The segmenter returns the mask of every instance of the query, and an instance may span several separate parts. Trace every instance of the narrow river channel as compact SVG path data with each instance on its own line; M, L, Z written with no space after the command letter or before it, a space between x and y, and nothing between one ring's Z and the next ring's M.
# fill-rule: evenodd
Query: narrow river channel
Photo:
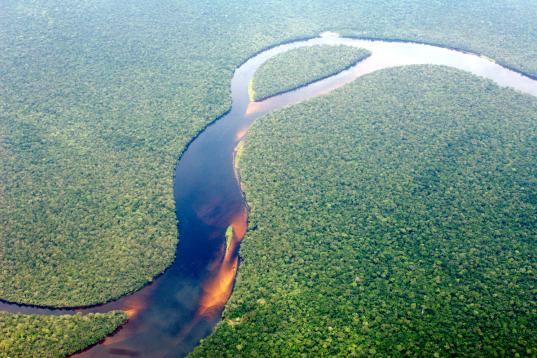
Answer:
M167 271L150 285L133 294L113 302L90 308L71 310L56 310L5 303L0 303L0 310L11 312L46 314L70 314L76 312L104 312L119 308L129 314L129 322L114 335L78 355L84 357L122 356L139 357L185 356L205 337L209 335L220 319L223 308L231 293L239 262L239 245L247 229L247 209L233 165L234 150L253 122L262 115L330 92L362 76L382 69L413 64L427 64L442 65L457 68L493 80L499 85L513 88L522 92L537 96L537 81L501 66L481 56L423 44L344 38L326 34L318 38L293 42L271 48L249 59L235 71L231 84L232 106L230 112L217 120L203 131L190 145L178 162L174 184L174 191L180 238L175 261ZM270 58L294 48L321 45L344 45L365 48L372 52L371 56L348 70L301 88L258 102L250 102L248 86L257 69ZM233 239L226 244L225 232L229 226L233 226Z

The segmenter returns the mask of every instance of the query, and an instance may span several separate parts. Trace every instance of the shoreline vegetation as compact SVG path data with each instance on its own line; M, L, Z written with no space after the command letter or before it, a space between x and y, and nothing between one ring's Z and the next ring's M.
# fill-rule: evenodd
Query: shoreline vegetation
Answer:
M0 298L0 302L10 304L26 307L40 308L54 310L89 309L113 302L130 295L144 288L165 273L173 263L173 261L162 270L133 290L111 298L107 300L90 304L74 306L72 305L57 305L35 304L19 302ZM408 40L390 37L385 38L381 37L367 37L347 35L341 35L335 31L338 36L364 40L412 43L428 45L480 56L484 57L508 69L525 76L533 79L537 79L537 75L525 72L515 67L503 64L480 53L470 50L432 42L427 42L416 40ZM176 163L179 162L183 154L191 143L197 139L207 128L228 114L231 109L230 105L226 110L202 127L186 144L180 154ZM237 65L233 71L250 58L269 49L285 44L292 43L297 41L313 39L317 36L297 36L269 46L255 52ZM316 79L297 86L292 89L276 93L275 95L299 89L319 80L320 79ZM241 140L236 148L242 150L242 144L245 142ZM362 59L342 70L355 66L357 63L364 60ZM249 88L253 88L253 81L250 81ZM343 70L332 73L337 74ZM330 77L331 75L320 78ZM364 59L370 55L369 53Z
M468 354L535 355L537 326L532 322L531 281L534 260L536 224L530 213L536 210L526 183L535 175L535 150L537 101L532 97L499 87L489 81L455 70L436 66L410 66L371 74L333 93L269 115L256 122L246 137L240 167L250 209L250 228L241 247L241 264L234 290L218 328L193 351L193 357L217 354L247 356L273 354L289 355L414 354L447 355Z
M537 7L522 1L506 4L478 1L470 7L459 8L455 3L445 8L425 2L410 6L400 3L365 2L358 7L335 3L329 13L313 3L302 16L309 18L307 22L290 21L285 15L302 8L300 4L242 4L239 12L227 3L210 3L216 11L206 11L206 4L179 4L167 1L136 6L124 1L112 4L76 2L68 4L56 1L21 5L9 0L4 4L0 37L5 49L0 55L3 106L0 110L1 153L10 153L0 158L2 204L0 208L0 261L0 297L10 301L42 307L67 307L98 304L119 298L146 285L167 268L174 259L177 236L172 193L172 175L177 156L196 135L229 107L229 81L235 64L254 50L281 40L314 35L328 28L350 37L373 38L398 37L416 42L445 44L447 48L486 54L502 64L535 78L537 63L532 57L536 32L533 20ZM294 26L266 27L265 17ZM234 40L237 45L232 47L222 37ZM416 20L430 20L434 27ZM208 20L226 13L225 18ZM474 36L466 36L470 27ZM126 265L118 270L118 262ZM158 253L158 257L143 251Z
M107 116L95 106L94 96L86 96L86 102L92 107L92 114L80 112L84 120L101 116L101 125L97 126L93 125L88 128L81 126L75 120L71 125L64 126L62 122L64 116L69 114L57 107L55 107L51 101L42 102L40 98L46 98L47 92L38 97L37 105L33 106L33 114L31 117L30 112L17 114L17 107L26 102L28 98L35 97L34 89L38 87L36 85L45 78L41 76L41 70L46 69L49 73L55 73L55 68L47 65L50 59L55 59L57 54L65 53L71 46L77 47L75 43L70 41L63 42L61 47L58 47L48 57L44 57L37 61L34 72L24 81L19 79L20 74L10 59L11 52L5 51L1 60L7 65L6 68L12 69L4 73L3 78L8 88L17 89L17 101L13 101L12 94L9 91L6 100L7 107L4 107L2 117L21 118L8 126L6 122L2 122L2 130L9 138L8 142L9 149L20 149L32 142L36 147L43 147L44 150L39 154L48 159L48 167L56 171L56 175L34 175L31 181L28 177L24 176L23 172L33 172L39 174L43 164L28 158L28 153L34 153L35 151L25 151L15 150L9 158L4 158L3 167L10 169L7 172L17 178L26 178L22 183L8 185L7 191L3 187L8 204L5 206L10 209L14 208L25 208L24 215L19 217L18 212L20 209L14 209L11 213L1 212L2 221L5 223L2 243L7 250L6 258L12 270L2 273L2 287L0 287L0 295L10 301L44 306L80 306L104 302L110 299L121 297L125 292L130 292L141 287L149 280L160 272L163 272L165 269L172 262L177 241L172 199L171 201L171 177L164 173L169 173L169 168L173 168L173 164L169 165L176 162L177 153L182 151L177 147L177 139L175 139L175 144L173 146L157 144L154 139L158 136L154 129L157 129L157 127L152 128L144 125L144 121L140 115L132 111L140 109L139 105L142 96L146 96L146 91L129 90L128 93L138 93L139 96L130 101L134 106L130 105L128 111L123 111L120 118L116 116ZM61 166L58 166L61 162L55 159L59 155L63 155L62 151L68 148L63 149L59 144L66 139L62 139L63 136L58 136L52 141L46 138L55 133L75 134L75 137L86 135L89 128L97 137L92 139L104 138L103 134L112 134L111 138L118 138L125 134L126 122L118 119L123 117L132 119L128 123L129 126L140 127L132 133L134 136L130 135L132 139L139 135L140 129L153 134L151 137L139 138L142 151L148 149L154 153L150 157L154 158L154 154L160 154L159 157L163 158L162 153L154 152L156 147L166 148L166 158L169 158L161 162L161 169L155 167L147 168L138 166L138 169L145 168L149 170L140 173L140 169L137 174L128 170L127 173L133 177L158 172L163 174L159 175L157 181L167 181L159 184L154 194L163 199L154 200L154 199L137 204L138 210L151 207L151 202L167 203L164 207L168 214L164 214L164 217L168 217L167 221L159 219L159 227L167 223L169 229L162 228L157 231L158 238L156 236L149 235L148 240L140 245L138 234L132 236L126 226L123 231L128 234L122 238L121 242L123 249L116 250L114 259L109 261L116 263L118 253L121 260L126 260L124 270L118 271L115 264L113 267L104 262L99 266L109 271L109 283L106 280L99 280L87 286L92 276L99 275L99 270L84 270L76 275L82 274L88 278L77 278L67 271L76 264L62 261L66 259L66 252L79 252L80 248L76 248L74 251L71 250L72 246L69 242L76 242L80 239L83 250L78 256L76 261L94 259L101 256L100 261L107 260L107 252L114 251L117 245L110 246L109 240L116 235L111 235L112 233L97 234L103 229L96 229L95 224L102 220L100 219L96 223L91 220L86 224L62 216L77 206L76 204L68 209L61 206L70 205L70 201L66 200L67 193L84 191L84 188L78 188L76 182L86 182L85 189L91 189L87 186L88 183L97 183L109 175L106 174L109 170L101 164L92 164L92 160L89 163L88 169L79 168L82 169L81 174L88 174L87 170L92 167L102 173L98 181L93 180L97 177L88 182L87 180L79 180L79 178L72 178L72 181L65 181L65 176L62 173L68 168L76 168L78 165L72 165L64 162ZM218 99L221 98L223 101L218 100L215 102L200 99L194 100L191 97L186 103L179 98L166 97L166 102L174 103L168 100L175 100L182 104L186 111L181 111L181 114L176 111L168 112L164 116L167 120L161 123L170 123L169 118L185 118L184 115L191 110L194 103L209 103L210 110L195 111L202 116L188 116L198 122L207 122L207 118L216 117L216 113L224 113L230 99L223 100L228 94L227 82L232 71L233 66L231 64L237 60L228 61L227 72L221 67L210 69L211 72L216 70L220 74L215 76L207 76L208 67L202 71L189 71L195 77L203 72L203 78L214 78L216 81L208 86L214 88L215 82L223 84L212 97ZM75 153L80 152L80 160L87 161L92 158L103 159L104 157L108 162L117 164L117 160L131 163L132 160L125 160L132 156L132 152L136 147L131 145L125 146L118 153L121 154L117 159L110 156L110 153L117 152L117 148L110 151L110 146L103 145L104 151L93 151L94 144L104 144L101 140L92 140L90 143L87 140L79 142L78 148L71 148L70 156L78 160L78 154ZM25 228L31 228L33 230L41 225L36 226L35 223L32 225L21 218L24 216L28 218L38 217L37 225L42 218L49 217L49 222L55 222L59 220L68 224L67 230L62 236L46 237L55 244L52 247L45 247L39 234L36 237L35 232L26 232ZM46 298L49 295L44 290L46 287L37 290L38 286L34 287L37 280L47 282L48 272L54 273L56 277L61 277L64 286L69 289L64 291L68 294L61 300L59 296ZM70 20L79 16L79 12L75 11L72 14L74 17L68 19L63 17L66 9L58 8L46 15L55 20L55 28L61 29L63 32L72 30L75 23ZM381 38L383 37L393 38L393 35L401 31L394 31L392 36L383 36L373 26L371 31L351 30L340 24L332 24L330 27L344 35ZM56 41L54 38L38 43L43 39L42 35L33 39L29 37L18 38L17 42L12 41L5 42L10 46L18 44L19 49L21 44L31 45L35 53L47 51L47 47L51 41ZM49 84L52 90L65 92L64 101L73 101L73 90L65 91L68 87L73 86L73 81L63 79L61 72L56 73L59 81L53 81ZM449 32L436 38L436 41L431 41L428 37L408 34L400 37L420 41L421 38L425 42L435 42L449 47L454 45L454 41L447 41L442 37L449 36ZM90 9L91 16L83 23L93 29L92 26L100 24L107 28L101 20L98 5ZM521 68L516 65L517 61L503 61L504 56L496 55L495 51L483 51L482 46L461 46L462 48L472 48L474 52L487 53L489 56L499 59L499 62L510 62L514 67ZM170 255L159 255L160 264L150 263L152 256L149 251L143 255L138 253L139 248L147 249L147 245L153 249L157 249ZM38 270L36 268L21 266L22 262L12 255L31 256L22 261L27 262L32 260L38 263L44 261L48 269ZM149 6L148 12L138 12L136 9L120 7L128 12L129 17L144 17L163 10ZM28 26L26 23L6 21L6 26L2 34L3 39L7 39L4 34L20 31L20 27ZM6 6L7 14L15 15L7 18L16 18L17 16L29 16L31 8L14 8ZM188 142L188 138L192 138L199 129L195 129L200 124L183 126L190 134L181 136L185 144ZM125 53L121 52L122 48L117 41L124 35L117 35L114 41L119 47L114 51L119 60L124 61L126 58ZM123 191L126 187L124 182L122 185L117 185L118 182L108 184L107 181L101 183L108 187L106 190L91 191L95 193L107 193L109 188L121 187ZM94 296L93 293L86 298L82 298L82 293L91 287L98 287L102 293ZM95 65L104 60L93 56L93 53L82 52L86 59L97 60L95 63L89 63L90 67L95 69ZM91 48L103 47L98 36L85 44ZM166 133L174 133L174 138L177 138L177 133L183 132L182 130L177 130L177 125L175 123L174 128L166 128L167 124L156 132L165 129ZM97 84L103 77L100 73L109 66L100 66L92 81ZM28 241L21 238L34 236L31 240L33 244L37 243L30 252L26 245L20 245L21 242ZM107 210L103 206L105 203L117 196L116 194L110 196L106 200L99 200L99 211L104 214ZM63 182L64 188L70 190L63 193L56 190L53 193L45 194L52 189L56 189L55 186L57 183ZM84 67L75 62L76 65L67 68L71 69L65 73L71 76ZM122 210L132 210L133 199L125 199L117 200L126 204ZM141 152L131 159L136 159L137 156L140 165L149 157ZM162 114L162 103L159 105L160 110L149 110L142 113L146 118L148 113ZM120 172L126 169L123 165L116 165L114 169L124 180L125 178ZM237 58L245 58L247 51L241 50L232 55ZM488 16L487 14L498 11L498 6L487 7L487 13L479 16ZM101 86L114 92L118 92L114 81L110 82L110 86ZM79 230L87 225L90 234L74 239L83 233ZM109 108L111 104L110 99L114 98L103 98L100 92L99 97L107 100L101 104ZM33 54L25 53L22 58L24 61L33 60ZM62 200L57 203L51 203L49 199L51 194ZM371 15L378 13L372 10L381 8L382 6L375 4L375 6L367 11ZM171 143L166 135L160 136L158 141ZM151 183L145 183L143 180L139 183L143 185L139 188L154 187ZM168 94L172 87L164 91L160 90L150 92ZM150 267L151 273L147 272L142 274L135 273L141 269L146 270ZM35 201L36 194L44 195L44 200ZM113 133L105 128L111 124L116 127ZM66 68L67 67L61 64L66 61L58 60L57 67ZM146 65L150 63L152 56L141 61ZM315 32L324 31L326 24L318 27ZM158 82L160 87L170 84L169 81ZM509 11L518 11L517 5L512 5ZM92 213L86 213L88 218L98 219ZM128 67L131 66L128 62L122 62L121 67ZM175 21L165 17L161 19L162 22ZM145 74L143 72L129 71L129 73L138 73L139 77ZM302 29L301 33L312 33L312 30ZM22 126L16 130L24 121L26 128L21 132ZM292 33L278 37L292 38ZM275 40L262 39L259 44L266 41L269 43ZM144 215L148 213L139 213L143 217L151 218L151 215ZM428 7L420 6L422 11L429 11ZM173 10L174 6L168 3L164 7L171 7L170 10ZM108 226L105 221L99 226L106 228ZM117 205L111 206L110 209L118 210ZM78 91L84 93L87 89L79 88ZM511 17L502 16L503 22ZM54 116L46 120L42 120L51 114ZM67 240L57 240L64 235ZM113 144L115 140L108 140L108 144ZM31 205L23 205L21 199ZM136 225L136 219L128 225ZM20 85L22 83L30 83L25 87ZM42 25L35 23L37 30ZM76 53L69 52L70 56L76 56ZM49 183L43 186L46 177ZM21 280L26 275L30 280ZM348 15L357 16L345 10ZM125 272L132 272L132 275L125 275ZM201 89L201 96L205 88L196 87ZM170 109L177 108L174 105L169 106ZM33 167L28 167L28 163L33 163ZM109 230L114 230L115 225L112 225ZM45 150L46 148L55 149L54 151ZM472 9L465 9L466 12L471 12ZM517 18L518 22L526 18ZM118 215L118 213L109 215L113 217ZM124 285L117 285L119 282L124 282ZM32 296L28 293L31 291L35 292ZM109 177L118 176L110 173ZM42 229L46 232L48 230L45 226ZM139 53L134 56L141 58ZM434 14L434 6L432 7L432 14ZM310 18L315 23L314 16ZM217 101L221 103L215 107ZM76 266L90 266L84 264ZM113 79L113 77L107 76L108 79ZM449 11L457 11L451 8ZM20 84L14 85L15 81ZM84 6L79 4L83 10ZM152 81L155 86L157 82ZM77 298L72 294L80 296ZM191 66L186 67L192 70ZM71 118L81 117L80 115ZM54 125L55 122L58 122L58 125ZM168 169L162 170L165 166ZM139 198L143 197L139 195L136 196ZM525 8L525 14L528 9ZM154 42L153 36L151 42ZM4 181L2 185L6 186ZM24 193L30 194L30 197ZM52 98L56 98L55 94ZM154 248L153 244L157 244ZM95 256L96 252L99 256ZM215 111L214 109L221 108ZM103 122L102 119L107 119ZM59 251L55 254L54 251ZM151 76L145 78L149 79ZM78 83L85 83L84 81ZM125 279L130 276L128 280Z
M368 50L341 45L336 46L324 45L319 46L313 46L295 49L289 51L268 61L259 68L251 82L249 88L250 99L253 101L262 101L265 99L306 86L314 82L327 78L351 68L371 55ZM303 69L305 61L308 65L307 72Z
M77 308L81 309L95 307L121 298L129 295L136 291L135 289L133 292L126 293L115 299L111 299L108 301L87 306L69 307L60 307L36 305L21 304L16 302L11 302L0 299L0 302L4 302L10 304L14 304L22 306L59 310L64 309ZM217 117L209 123L193 137L185 147L179 158L179 160L190 144L209 126L220 119L227 114L228 114L230 109L227 110L227 111ZM238 174L239 168L240 156L242 155L244 148L245 141L242 139L236 147L235 168ZM302 39L308 39L313 37L301 37L296 39L285 41L281 43L267 47L266 49L258 51L257 53L262 52L269 48L283 44L293 42ZM416 43L423 43L423 42L388 39L369 38L367 39L375 40L398 41ZM304 83L289 90L278 92L281 93L295 89L306 86L310 83L319 80L319 78L315 79L315 80ZM429 45L440 47L448 48L469 53L476 54L476 53L436 44L431 44ZM166 271L168 267L165 270L155 276L155 280ZM152 280L145 282L147 283L140 288L142 288L154 281ZM33 315L14 314L17 316L35 316ZM533 78L533 76L520 72L520 74ZM116 329L119 329L127 320L117 326ZM100 338L103 338L115 331L112 331ZM363 59L361 59L350 65L352 66ZM241 185L241 189L243 189L243 182L239 181ZM66 317L70 315L66 315L64 316L55 316L58 317ZM334 71L334 73L342 72L341 71ZM98 343L98 340L91 345ZM249 82L251 87L253 82ZM353 37L357 39L362 37ZM366 58L371 54L367 54ZM516 71L518 70L514 69L512 70Z
M96 344L114 332L128 321L125 312L113 311L113 312L82 315L78 314L63 316L29 315L5 313L0 312L0 357L22 357L38 356L43 357L61 357L70 355L83 350L89 346Z

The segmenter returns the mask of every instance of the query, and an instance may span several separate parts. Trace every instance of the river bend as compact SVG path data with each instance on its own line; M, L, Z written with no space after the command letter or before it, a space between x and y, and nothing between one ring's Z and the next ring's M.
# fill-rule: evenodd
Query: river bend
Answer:
M231 82L232 106L230 111L205 129L188 147L180 159L175 172L174 191L180 238L175 261L168 270L151 284L137 292L113 302L89 308L57 310L6 303L0 303L0 310L11 312L58 315L79 312L103 312L118 309L128 312L129 320L117 333L78 355L85 357L124 356L174 357L187 355L203 338L209 335L219 320L224 306L230 296L239 262L239 245L247 228L247 209L233 165L234 150L253 122L262 115L330 92L347 84L364 75L383 69L405 65L426 64L450 66L492 80L501 86L509 87L537 97L537 81L499 65L485 57L435 46L406 42L356 39L339 37L332 33L324 33L321 37L293 42L273 47L254 56L237 68ZM356 65L340 73L292 91L272 97L260 102L250 102L248 86L258 68L268 60L291 49L314 45L344 45L368 49L372 55ZM225 232L230 225L233 229L233 238L226 243Z

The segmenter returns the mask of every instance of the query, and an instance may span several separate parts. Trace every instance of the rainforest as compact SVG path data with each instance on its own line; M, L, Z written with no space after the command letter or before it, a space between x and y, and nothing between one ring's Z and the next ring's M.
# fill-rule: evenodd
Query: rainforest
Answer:
M344 0L326 1L111 1L5 0L0 5L0 357L130 356L332 356L336 355L483 356L535 356L537 352L536 302L537 174L537 4L521 0L503 1Z
M251 210L249 230L241 246L241 264L235 288L218 329L196 349L194 356L272 356L351 356L356 355L459 356L463 355L508 356L537 354L534 287L536 255L535 232L537 205L534 199L537 162L537 100L458 71L440 67L421 66L379 71L328 95L259 119L248 132L240 162L241 177Z

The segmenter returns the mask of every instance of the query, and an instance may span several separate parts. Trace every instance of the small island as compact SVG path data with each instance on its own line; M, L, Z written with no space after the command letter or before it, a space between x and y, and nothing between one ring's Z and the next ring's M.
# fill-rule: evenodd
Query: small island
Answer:
M268 61L259 68L250 86L250 99L256 101L261 101L275 95L293 90L308 84L333 75L351 67L371 55L369 51L364 49L340 45L337 46L325 45L293 49Z

